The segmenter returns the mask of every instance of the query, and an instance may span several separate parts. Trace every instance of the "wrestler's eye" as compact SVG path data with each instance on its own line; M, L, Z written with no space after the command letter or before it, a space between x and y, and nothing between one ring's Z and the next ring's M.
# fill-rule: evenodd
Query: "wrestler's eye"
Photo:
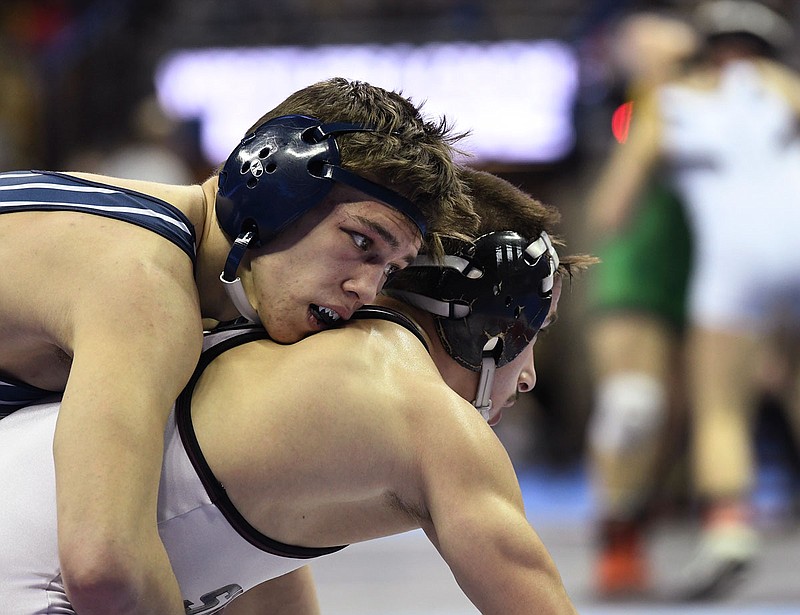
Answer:
M372 241L367 237L360 233L355 232L351 232L351 237L354 243L357 247L363 251L368 251L372 245Z

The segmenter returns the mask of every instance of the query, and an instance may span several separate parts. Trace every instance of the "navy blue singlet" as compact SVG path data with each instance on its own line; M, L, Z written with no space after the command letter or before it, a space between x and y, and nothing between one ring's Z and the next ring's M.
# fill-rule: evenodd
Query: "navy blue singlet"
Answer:
M171 241L185 252L194 264L196 256L195 234L193 226L187 217L173 205L148 195L125 189L74 177L60 173L40 171L0 172L0 214L6 213L32 211L73 211L98 215L127 222L150 230ZM0 379L0 418L22 407L50 399L60 393L43 390L9 378Z

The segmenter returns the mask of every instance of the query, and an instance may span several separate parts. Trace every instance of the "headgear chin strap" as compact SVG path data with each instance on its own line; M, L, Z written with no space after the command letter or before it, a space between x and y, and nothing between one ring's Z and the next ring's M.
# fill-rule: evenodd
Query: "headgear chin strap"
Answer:
M489 418L491 407L491 392L495 369L508 363L518 356L533 339L549 313L555 276L559 263L558 256L547 233L543 231L536 240L530 241L512 231L497 231L482 236L471 243L452 241L445 246L446 254L442 263L422 254L408 267L392 275L384 287L385 292L433 314L439 338L448 354L466 368L481 373L475 405L485 418Z
M299 115L288 115L269 120L243 139L227 160L219 175L219 184L215 207L216 216L223 231L235 240L221 277L227 293L242 315L257 323L258 316L248 301L236 272L247 249L260 247L298 218L322 202L336 182L346 184L399 211L411 220L424 236L426 229L426 220L415 204L398 193L343 168L336 135L357 132L378 132L373 128L353 123L323 123L317 119Z
M261 324L257 311L251 305L244 290L240 277L236 275L240 261L253 239L254 231L245 231L235 241L230 251L223 271L220 275L220 279L228 296L241 315L249 321L256 324Z
M498 347L502 348L502 342L499 337L493 337L488 341L484 347L481 363L481 371L476 396L473 404L485 420L489 421L491 417L492 402L491 395L497 363L497 359L495 355L495 351Z

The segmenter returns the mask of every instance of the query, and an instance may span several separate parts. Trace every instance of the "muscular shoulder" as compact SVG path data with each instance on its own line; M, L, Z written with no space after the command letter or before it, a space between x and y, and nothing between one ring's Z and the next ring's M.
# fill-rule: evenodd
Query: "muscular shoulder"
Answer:
M395 324L382 321L358 321L333 334L326 333L309 339L316 345L325 342L326 348L316 356L323 366L334 355L340 360L330 369L335 378L338 372L349 372L354 376L347 379L354 395L367 391L393 414L401 416L414 427L408 444L425 450L432 443L437 443L435 455L450 454L456 457L466 454L467 449L474 452L493 446L498 439L474 407L447 385L427 351L411 332Z
M366 377L383 380L384 384L393 379L401 380L438 374L428 352L416 336L402 326L382 320L361 320L349 322L341 328L314 335L291 346L297 355L296 359L310 366L315 366L321 371L337 374L343 371L353 375L357 381Z
M69 174L86 180L137 192L162 200L178 208L196 225L204 220L204 201L201 187L197 185L175 185L148 181L128 179L95 174L74 172Z
M259 384L247 388L245 393L250 399L246 404L256 412L268 407L272 416L301 407L307 415L319 412L322 421L327 413L338 413L353 423L352 429L370 430L377 416L380 421L391 421L402 432L401 424L413 422L415 413L422 410L422 400L440 399L453 393L442 380L425 348L412 333L395 324L378 321L357 321L336 330L321 332L291 345L280 345L266 340L245 345L225 353L206 369L209 381L214 378L214 385L207 388L219 391L236 386L245 372L248 380Z

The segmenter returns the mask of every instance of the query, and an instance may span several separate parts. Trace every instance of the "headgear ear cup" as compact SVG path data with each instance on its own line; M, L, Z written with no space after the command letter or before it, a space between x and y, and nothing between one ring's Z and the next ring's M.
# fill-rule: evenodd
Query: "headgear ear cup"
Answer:
M310 170L313 164L325 162L339 165L340 159L338 145L333 137L319 142L308 142L303 139L305 129L319 125L319 121L302 116L287 116L268 121L243 140L231 154L220 172L218 193L216 201L216 214L222 228L231 237L238 237L244 230L254 230L256 237L250 247L258 247L305 212L322 202L332 187L332 182L314 175Z

